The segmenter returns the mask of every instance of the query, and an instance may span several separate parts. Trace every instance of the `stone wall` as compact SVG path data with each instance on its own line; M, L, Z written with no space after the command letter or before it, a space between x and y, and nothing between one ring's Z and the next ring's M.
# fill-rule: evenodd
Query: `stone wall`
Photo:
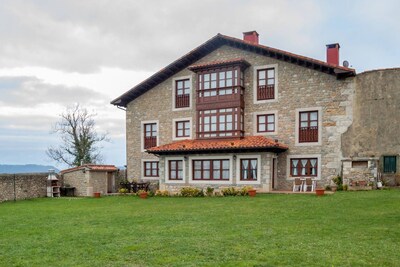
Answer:
M373 157L378 159L379 172L383 171L383 156L397 156L397 174L400 174L400 123L399 119L400 109L400 68L395 69L388 69L369 71L359 74L355 79L354 115L354 121L348 131L343 134L341 147L345 158ZM396 185L396 174L386 174L382 173L382 178L392 185Z
M5 201L17 200L34 198L43 197L47 196L47 188L46 190L48 173L33 173L31 174L0 174L0 202ZM62 181L59 180L60 186ZM57 179L61 178L57 175ZM13 185L15 180L15 186Z
M107 172L102 172L88 171L89 175L89 182L88 186L92 187L93 188L93 192L100 192L103 196L103 194L107 194Z
M63 174L64 185L68 184L69 186L74 187L75 187L75 196L88 196L89 179L89 173L87 170L85 173L81 170L77 170L79 171L74 171L66 173ZM89 194L93 193L93 191L89 193Z
M321 184L329 184L331 178L339 174L341 167L341 136L351 124L353 114L352 105L354 90L354 78L349 78L345 80L337 80L335 76L330 75L296 65L227 46L223 46L204 57L194 64L198 64L235 58L245 58L251 65L245 72L245 135L253 135L254 113L259 112L277 111L277 134L266 136L288 145L289 151L279 154L277 171L278 179L277 189L291 189L292 181L287 172L287 158L291 155L317 155L321 157L320 167L322 171L320 176ZM126 113L127 149L128 179L143 179L141 171L142 159L156 159L158 158L141 151L141 121L158 121L159 129L159 145L172 142L173 123L171 119L192 117L192 136L195 136L196 126L195 95L196 74L185 69L147 92L128 104ZM322 137L319 145L300 146L295 143L296 117L297 110L301 108L319 108L321 113ZM256 66L276 64L278 80L278 100L262 104L255 104L253 100L253 77ZM178 111L172 111L172 99L173 79L182 76L192 76L192 110Z

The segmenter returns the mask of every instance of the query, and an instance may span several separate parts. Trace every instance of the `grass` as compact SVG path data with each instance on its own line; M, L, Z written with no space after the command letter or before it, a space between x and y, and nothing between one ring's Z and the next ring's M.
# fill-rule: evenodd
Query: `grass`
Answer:
M104 197L99 199L85 198L38 199L0 204L0 266L400 266L400 190L384 190L382 191L342 192L322 197L311 195L281 195L277 194L259 195L254 198L242 197L188 198L164 198L156 197L145 200L130 196Z

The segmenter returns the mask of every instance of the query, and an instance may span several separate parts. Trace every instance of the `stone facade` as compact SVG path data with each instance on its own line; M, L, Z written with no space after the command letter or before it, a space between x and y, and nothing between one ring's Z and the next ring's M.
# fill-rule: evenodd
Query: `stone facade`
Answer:
M65 186L67 183L70 187L75 187L75 196L93 196L93 192L99 192L103 195L108 193L109 191L113 192L117 192L118 188L115 177L115 173L108 172L104 171L98 171L84 170L86 171L80 169L68 172L62 174ZM112 174L113 183L112 188L108 188L108 176Z
M318 185L322 186L330 183L331 178L340 174L342 157L341 146L341 135L346 132L353 120L353 99L355 88L354 78L338 79L334 76L315 70L228 46L222 46L193 64L198 64L240 58L244 59L251 64L244 72L245 88L245 93L244 97L245 105L244 119L245 135L254 135L254 119L256 113L274 111L277 115L277 134L265 135L289 146L287 151L277 155L277 177L274 189L282 190L291 188L293 181L288 172L288 159L293 156L316 156L321 160L318 164L320 170ZM143 176L143 160L159 160L160 176L152 179L160 180L161 187L170 188L174 185L163 185L163 165L164 157L159 158L143 151L142 146L143 133L142 123L146 121L157 122L159 127L158 146L173 142L173 119L184 118L192 118L192 134L194 138L196 130L195 87L197 81L195 73L185 69L161 83L132 101L127 106L126 118L128 179L150 180ZM254 78L255 68L267 65L276 67L278 86L278 95L276 100L263 103L254 103ZM320 115L319 125L321 129L320 140L317 144L302 145L296 142L296 121L300 110L312 108L319 111ZM177 78L190 76L192 83L192 105L190 110L177 111L173 109L173 80ZM267 169L272 169L270 161L262 161L262 165L265 170L262 178L265 182L263 191L270 191L270 178ZM232 172L235 176L235 167Z
M6 201L26 199L44 197L47 195L47 183L48 173L34 173L30 174L0 174L0 202ZM59 184L62 182L59 176L56 178L60 179Z

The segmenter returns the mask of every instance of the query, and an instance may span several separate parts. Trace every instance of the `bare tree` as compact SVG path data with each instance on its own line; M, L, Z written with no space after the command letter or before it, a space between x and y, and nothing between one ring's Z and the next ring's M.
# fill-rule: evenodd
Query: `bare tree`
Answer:
M73 107L69 107L65 112L60 115L61 120L54 125L53 132L59 134L61 139L61 144L57 147L49 147L46 153L50 158L60 163L64 163L71 167L74 166L80 166L81 164L92 163L99 163L102 161L102 157L100 153L101 148L99 144L104 141L109 141L107 135L108 134L98 134L95 129L95 123L94 118L97 114L91 114L85 108L81 108L78 104Z

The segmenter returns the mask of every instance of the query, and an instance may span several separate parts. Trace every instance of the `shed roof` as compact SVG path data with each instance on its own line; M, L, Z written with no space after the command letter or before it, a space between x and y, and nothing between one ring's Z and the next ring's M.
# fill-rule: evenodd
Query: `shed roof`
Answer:
M86 164L79 166L63 170L60 173L62 174L75 171L82 170L95 171L114 172L118 170L118 168L114 165L107 165L89 164Z

